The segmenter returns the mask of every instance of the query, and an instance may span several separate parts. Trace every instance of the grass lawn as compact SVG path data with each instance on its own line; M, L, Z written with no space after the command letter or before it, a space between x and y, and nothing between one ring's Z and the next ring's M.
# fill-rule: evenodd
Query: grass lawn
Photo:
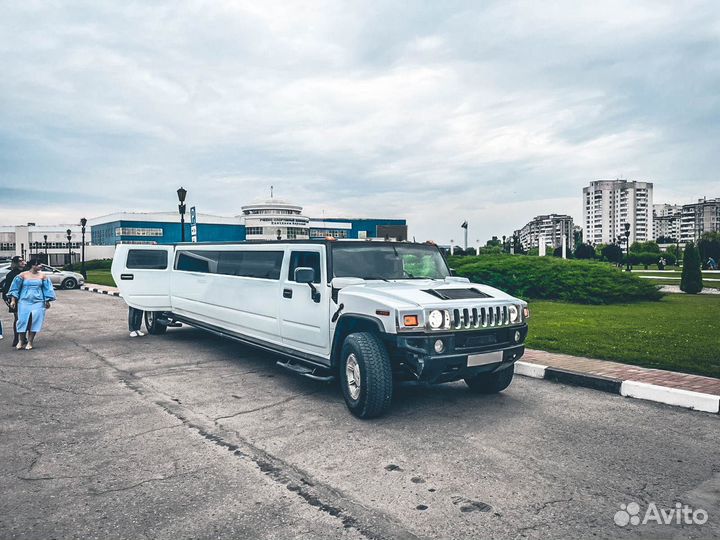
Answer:
M594 306L545 301L531 301L530 331L527 344L530 348L622 362L642 366L720 377L720 297L674 294L668 295L658 302Z
M108 286L115 287L116 285L109 270L89 270L87 273L87 278L86 283L91 284L103 285Z

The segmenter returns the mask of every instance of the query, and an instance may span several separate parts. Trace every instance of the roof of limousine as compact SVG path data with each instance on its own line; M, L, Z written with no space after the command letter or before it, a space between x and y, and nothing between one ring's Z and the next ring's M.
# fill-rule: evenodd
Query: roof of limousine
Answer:
M427 246L436 246L436 244L429 242L396 241L367 239L343 239L339 240L319 239L299 240L253 240L235 241L213 242L200 242L196 243L190 242L171 244L178 247L189 247L227 245L275 245L290 244L294 245L301 244L325 244L329 245L338 244L367 244Z

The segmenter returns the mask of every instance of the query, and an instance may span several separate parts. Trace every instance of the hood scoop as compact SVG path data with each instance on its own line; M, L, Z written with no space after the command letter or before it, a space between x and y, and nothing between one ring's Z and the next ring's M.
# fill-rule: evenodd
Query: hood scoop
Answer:
M454 289L434 289L422 290L426 293L443 300L475 299L491 298L491 296L474 288L460 289L452 288Z

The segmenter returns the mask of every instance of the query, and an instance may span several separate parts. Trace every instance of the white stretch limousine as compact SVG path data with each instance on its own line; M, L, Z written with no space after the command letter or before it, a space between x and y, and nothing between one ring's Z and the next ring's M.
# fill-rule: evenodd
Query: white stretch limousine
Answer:
M394 381L446 382L464 379L472 390L485 393L500 392L511 383L515 363L523 354L529 313L525 302L493 288L454 276L436 245L401 242L325 241L285 241L154 246L118 245L111 271L127 304L145 312L145 323L150 334L164 333L170 324L181 322L283 355L278 364L313 379L327 381L339 379L349 411L361 418L377 417L390 407Z

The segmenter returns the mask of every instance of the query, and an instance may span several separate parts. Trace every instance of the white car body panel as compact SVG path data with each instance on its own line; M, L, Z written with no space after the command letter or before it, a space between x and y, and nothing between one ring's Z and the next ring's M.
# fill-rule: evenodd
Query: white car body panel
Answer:
M374 280L339 278L329 281L326 243L292 243L185 244L174 246L118 245L112 267L112 274L128 305L146 311L168 312L177 318L210 330L231 335L280 350L302 353L330 364L335 328L344 317L353 316L377 321L387 335L402 332L400 321L402 314L417 313L421 323L414 331L422 331L425 327L425 311L436 308L448 310L512 303L518 305L525 303L491 287L470 283L466 278ZM222 253L228 251L283 251L279 279L250 277L214 273L222 263ZM292 251L319 253L320 260L320 282L315 284L320 296L320 302L313 301L309 284L295 282L290 273ZM167 253L167 266L163 268L132 268L125 263L132 250L163 252ZM435 298L425 291L472 288L493 297L451 300ZM206 271L174 270L179 254L192 250L191 259L207 267ZM205 257L201 256L203 251L212 252ZM332 300L333 293L337 295L337 302Z

